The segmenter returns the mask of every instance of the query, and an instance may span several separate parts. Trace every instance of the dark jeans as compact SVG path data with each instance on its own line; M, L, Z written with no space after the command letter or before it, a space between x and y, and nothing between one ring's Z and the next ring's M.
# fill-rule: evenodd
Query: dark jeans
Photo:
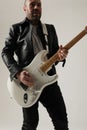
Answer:
M50 85L45 88L42 93L39 99L39 100L47 110L49 114L50 118L51 117L55 130L68 130L68 126L67 115L65 106L63 98L60 90L58 85L57 84L57 83L52 84L54 85ZM36 104L29 108L23 108L23 116L24 120L23 123L22 130L36 130L38 123L39 119L38 110L38 101Z

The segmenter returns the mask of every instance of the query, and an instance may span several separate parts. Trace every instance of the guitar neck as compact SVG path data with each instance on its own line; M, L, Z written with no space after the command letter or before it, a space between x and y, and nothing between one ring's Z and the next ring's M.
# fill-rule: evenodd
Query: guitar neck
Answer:
M84 37L87 33L86 29L85 29L81 32L74 38L68 43L63 47L66 48L68 50L76 44L80 39ZM87 28L87 27L86 26L86 28Z
M87 34L87 25L83 31L82 31L68 43L63 47L68 50L72 47L82 38ZM49 68L50 67L57 61L59 60L58 54L56 52L52 57L45 62L40 68L43 72L46 72Z

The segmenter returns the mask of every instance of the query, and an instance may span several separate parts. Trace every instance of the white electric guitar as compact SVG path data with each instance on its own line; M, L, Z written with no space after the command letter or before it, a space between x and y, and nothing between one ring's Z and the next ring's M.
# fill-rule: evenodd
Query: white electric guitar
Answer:
M47 52L46 50L43 50L39 53L38 53L31 63L26 67L24 69L28 70L30 75L33 77L34 81L34 86L30 87L27 87L23 85L23 84L19 82L19 80L14 78L13 81L11 81L9 76L7 83L8 89L10 93L11 97L13 97L20 106L25 107L30 107L36 103L36 102L39 98L44 88L49 85L57 81L57 76L58 78L57 74L53 75L54 76L49 76L47 73L51 66L57 61L58 61L59 57L58 59L58 54L56 53L49 59L48 60L44 60L46 56ZM74 45L84 36L87 34L87 25L84 30L81 32L73 39L66 45L63 47L66 48L68 50Z

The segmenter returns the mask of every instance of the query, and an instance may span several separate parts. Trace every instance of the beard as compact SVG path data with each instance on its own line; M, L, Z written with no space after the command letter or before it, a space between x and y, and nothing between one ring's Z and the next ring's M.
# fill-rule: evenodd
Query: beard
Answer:
M31 16L31 19L34 20L40 20L41 16L41 13L40 13L36 11L37 12L33 12Z
M41 12L37 10L33 10L32 12L27 14L27 16L30 20L34 21L32 20L40 20L41 16Z

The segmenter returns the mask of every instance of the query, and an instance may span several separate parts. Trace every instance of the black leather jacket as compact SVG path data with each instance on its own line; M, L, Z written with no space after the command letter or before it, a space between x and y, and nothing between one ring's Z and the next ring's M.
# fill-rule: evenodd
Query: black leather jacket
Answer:
M22 22L15 24L11 26L9 31L9 35L5 42L5 46L2 50L2 56L3 60L5 63L10 72L11 78L12 80L14 76L23 69L23 67L27 66L32 60L34 57L34 52L32 43L31 34L30 23L28 19L26 17ZM59 47L58 45L58 41L55 29L53 25L50 25L46 24L46 25L48 32L48 41L49 53L49 57L50 57L55 53L56 53ZM45 49L46 42L45 39L42 29L41 23L39 20L38 29L38 34L40 38L44 48ZM54 68L52 73L55 73L55 69ZM27 34L29 34L28 40L27 38ZM15 56L13 55L16 54Z

